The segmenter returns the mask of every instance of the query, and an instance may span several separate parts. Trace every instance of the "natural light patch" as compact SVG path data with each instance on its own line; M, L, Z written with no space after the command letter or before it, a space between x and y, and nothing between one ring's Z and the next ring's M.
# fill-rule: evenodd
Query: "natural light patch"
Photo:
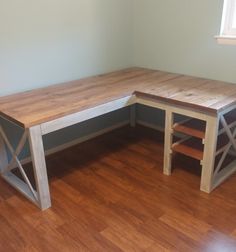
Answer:
M232 44L236 45L236 0L224 0L224 4L222 17L221 28L220 34L217 36L216 37L219 44Z
M236 28L236 2L235 0L234 6L233 19L233 25L232 25L235 30Z

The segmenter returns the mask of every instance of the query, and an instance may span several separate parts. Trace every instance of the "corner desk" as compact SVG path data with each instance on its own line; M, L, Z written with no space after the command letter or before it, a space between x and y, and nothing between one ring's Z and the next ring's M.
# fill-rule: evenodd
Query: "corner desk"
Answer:
M163 170L166 175L171 175L171 166L172 154L178 152L199 160L202 166L200 190L209 193L236 170L236 140L236 85L223 82L141 68L130 68L115 72L33 90L7 96L0 97L0 116L14 124L23 128L24 132L16 148L13 148L3 128L0 124L0 171L3 178L30 200L43 210L50 207L51 203L42 136L55 131L84 121L125 107L130 106L130 120L131 126L135 126L135 104L141 104L157 108L165 111L164 165ZM18 157L28 139L30 146L31 156L36 184L36 189L34 189L26 174ZM15 175L11 170L17 167L21 171L22 179ZM182 121L175 121L176 114L184 116ZM175 140L175 132L181 133L181 137ZM228 156L232 158L225 164ZM11 152L11 158L8 157Z

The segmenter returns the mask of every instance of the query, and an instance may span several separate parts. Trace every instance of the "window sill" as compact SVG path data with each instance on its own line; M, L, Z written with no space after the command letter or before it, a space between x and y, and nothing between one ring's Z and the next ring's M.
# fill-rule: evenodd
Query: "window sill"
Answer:
M226 36L218 35L220 36L215 36L216 40L217 40L218 44L231 45L236 45L236 36Z

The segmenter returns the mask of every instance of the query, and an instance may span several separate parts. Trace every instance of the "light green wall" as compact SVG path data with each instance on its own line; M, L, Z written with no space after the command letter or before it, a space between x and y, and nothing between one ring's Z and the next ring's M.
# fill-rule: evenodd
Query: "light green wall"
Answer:
M213 36L219 33L223 0L103 0L43 0L39 1L33 0L0 0L0 96L24 90L75 79L94 74L106 72L134 65L228 81L236 82L236 46L223 46L217 44Z
M80 78L86 76L106 72L131 66L132 62L132 0L35 0L0 0L0 96L21 91ZM129 110L123 109L63 130L48 135L44 137L45 148L48 149L90 134L104 128L108 128L115 124L128 120ZM0 119L0 123L6 131L13 145L18 142L22 131L6 121ZM23 157L28 155L28 147L23 152Z
M213 36L219 34L221 19L223 0L134 0L134 61L135 65L191 75L227 81L236 83L236 46L232 46L218 45Z
M39 1L31 0L0 0L0 95L17 92L23 90L79 78L90 75L127 67L132 65L141 66L221 80L236 82L236 46L226 46L217 44L213 36L219 33L223 0L95 0L43 0Z
M122 68L134 65L228 81L236 82L236 46L219 46L213 36L219 33L223 0L39 0L0 0L0 96L7 94L69 80L77 79L86 76ZM45 137L45 147L49 148L123 121L128 120L129 114L128 108L86 122L52 134ZM163 126L164 112L138 105L138 119ZM3 124L14 143L18 140L20 131L12 128L5 121Z
M110 71L127 67L132 65L132 0L18 0L0 0L0 96L3 95L33 88L80 78L86 76Z

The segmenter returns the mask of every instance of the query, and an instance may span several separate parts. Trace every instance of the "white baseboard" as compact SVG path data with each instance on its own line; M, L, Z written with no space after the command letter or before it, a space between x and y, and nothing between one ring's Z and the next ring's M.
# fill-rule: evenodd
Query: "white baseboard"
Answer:
M128 120L103 129L93 133L87 135L74 140L61 145L57 146L45 151L45 156L48 156L58 152L66 149L72 147L81 143L89 140L107 133L112 131L116 129L118 129L127 125L129 125L129 120ZM23 165L31 162L31 158L29 157L22 160L21 159L21 164Z
M94 132L88 135L83 136L79 138L64 144L57 146L46 151L46 155L50 155L68 148L72 147L81 143L89 140L107 133L112 131L116 129L118 129L127 125L129 125L129 121L128 120L103 129L96 132Z
M66 149L72 147L81 143L89 140L102 135L130 124L130 121L128 120L103 129L85 136L79 138L61 145L57 146L46 151L45 152L45 156L48 156L54 154L58 152ZM145 127L151 128L158 131L163 132L164 132L164 129L161 127L157 125L145 122L146 121L138 120L136 123ZM21 159L21 164L23 165L31 162L31 158L29 157L22 160Z

